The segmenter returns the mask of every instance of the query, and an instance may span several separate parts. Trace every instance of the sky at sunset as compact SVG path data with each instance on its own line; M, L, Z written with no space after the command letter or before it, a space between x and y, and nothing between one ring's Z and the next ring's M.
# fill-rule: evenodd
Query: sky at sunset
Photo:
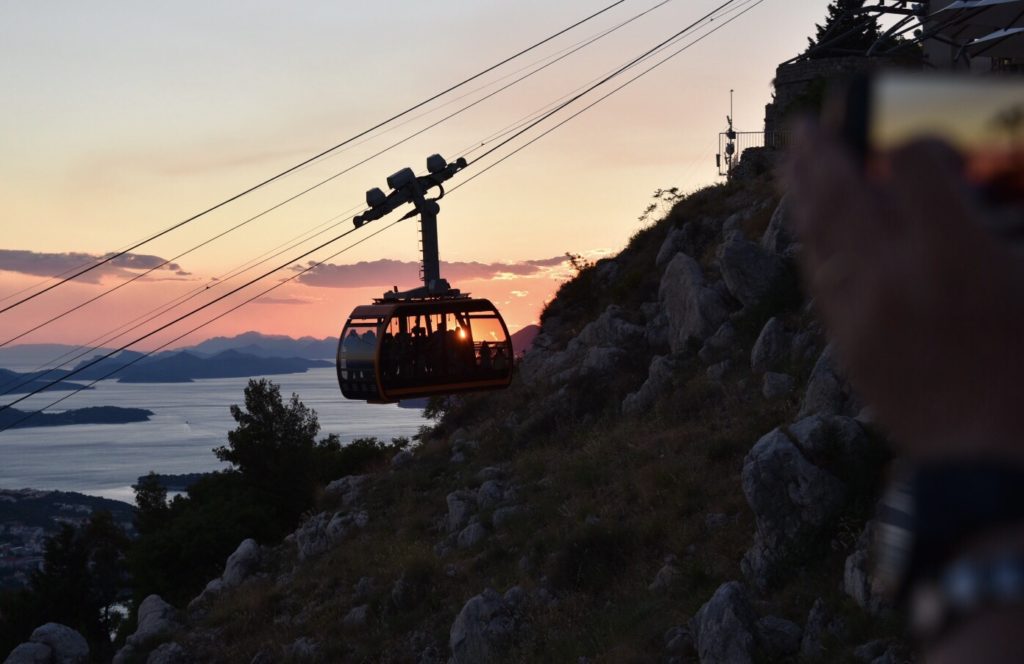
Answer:
M608 5L612 0L383 2L224 2L135 3L96 1L0 3L0 120L0 220L0 298L48 283L46 278L132 244L312 156ZM641 224L637 220L656 188L677 186L687 192L719 180L713 158L733 87L737 129L760 131L776 65L799 52L825 14L826 0L737 0L728 14L679 43L683 45L750 6L753 10L612 97L444 198L440 216L442 275L464 291L490 298L502 309L512 331L535 321L544 303L571 271L562 259L567 251L594 258L619 251ZM548 68L368 162L355 164L461 108L567 49L659 4L656 0L627 0L601 16L360 141L0 317L0 343L166 259L171 264L17 341L86 344L176 298L194 295L171 319L275 266L291 267L139 345L151 349L302 268L369 236L400 216L396 213L300 260L297 256L351 227L350 215L363 209L363 193L406 165L421 173L431 152L455 159L499 131L613 70L721 4L722 0L673 0ZM391 288L417 286L417 222L410 219L363 242L172 346L254 329L269 334L336 336L350 308ZM476 164L472 160L494 144L469 153L470 167L451 182L456 186L617 83L597 91ZM232 279L234 272L320 230L327 231ZM352 169L266 215L266 209L346 169ZM246 226L186 255L188 249L254 216ZM106 346L119 345L151 328L149 324Z

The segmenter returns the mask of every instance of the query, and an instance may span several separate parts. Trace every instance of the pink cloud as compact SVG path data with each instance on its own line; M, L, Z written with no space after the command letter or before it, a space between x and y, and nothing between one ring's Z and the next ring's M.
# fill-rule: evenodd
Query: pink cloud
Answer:
M364 261L352 264L323 264L298 277L297 281L309 286L335 288L351 288L398 285L404 288L419 281L419 263L411 261L401 261L383 259L375 261ZM524 278L546 275L549 268L562 265L566 260L564 256L510 263L441 262L441 275L454 284L470 281L491 280L506 280L510 278Z
M101 256L80 252L46 253L23 250L0 249L0 270L35 276L51 277L65 273L78 271L110 255ZM154 278L173 278L166 271L177 277L191 276L176 263L163 264L166 260L160 256L126 253L78 277L79 281L90 283L99 283L104 276L127 278L144 271L162 266L154 272Z

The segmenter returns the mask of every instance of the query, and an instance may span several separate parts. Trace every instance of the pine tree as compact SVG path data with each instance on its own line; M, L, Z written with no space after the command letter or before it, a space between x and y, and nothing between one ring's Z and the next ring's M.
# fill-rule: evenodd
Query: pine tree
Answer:
M827 15L824 24L816 24L816 37L808 39L809 45L807 53L809 58L815 59L845 55L853 55L852 51L863 55L884 34L879 24L877 16L861 13L851 13L864 5L864 0L835 0L827 6ZM890 38L880 46L882 51L898 43ZM832 42L824 48L811 52L819 44Z
M244 409L236 405L231 406L231 414L238 424L236 429L228 433L228 445L216 448L214 452L219 459L233 464L241 474L247 484L269 499L267 503L276 506L284 523L290 523L311 506L316 484L315 449L317 444L316 437L320 427L315 412L304 405L295 394L287 402L282 398L279 386L265 379L252 379L246 388Z
M137 508L135 520L135 526L139 533L144 534L157 531L165 524L170 513L167 497L167 490L161 483L159 477L152 471L145 476L140 478L138 484L133 486Z

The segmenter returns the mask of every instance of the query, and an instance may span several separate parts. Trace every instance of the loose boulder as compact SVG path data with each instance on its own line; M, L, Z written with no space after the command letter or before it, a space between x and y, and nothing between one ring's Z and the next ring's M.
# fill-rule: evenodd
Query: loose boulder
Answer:
M124 646L118 651L113 659L113 664L122 664L139 660L148 648L152 648L152 644L162 639L181 627L176 609L162 599L159 595L154 594L146 597L140 604L137 611L137 624L136 631L128 637Z
M27 642L19 645L11 651L4 661L4 664L50 664L53 660L53 650L48 646L41 643Z
M495 507L503 500L504 492L502 485L496 480L487 480L481 484L477 491L476 502L480 509L490 509Z
M491 523L495 530L502 530L521 517L527 512L521 505L510 505L512 506L501 507L495 510L491 517Z
M801 643L800 653L803 657L811 659L820 659L825 653L825 638L829 636L841 640L846 637L847 631L845 622L828 608L823 599L818 598L812 606L807 618Z
M691 621L691 627L700 661L704 664L738 664L753 663L757 657L757 618L741 585L737 582L730 582L720 586L712 597L698 612Z
M617 305L609 305L605 311L596 319L584 327L577 336L569 344L567 348L571 350L580 347L599 347L632 348L643 341L645 334L644 328L627 320L624 310Z
M647 342L647 329L628 320L623 309L616 305L611 305L596 319L588 324L569 342L564 350L548 350L535 344L533 349L525 354L520 366L520 374L527 383L545 383L555 386L569 384L581 377L590 376L598 377L612 373L627 354L626 349L644 348Z
M871 545L874 539L874 531L875 525L873 521L869 521L858 540L855 550L846 559L844 569L843 589L859 606L870 614L877 615L889 607L889 603L881 593L877 592L871 577L870 555Z
M146 660L146 664L187 664L191 661L183 647L177 643L172 642L162 644L152 651Z
M712 365L726 358L737 345L737 333L735 327L729 322L725 322L716 331L704 344L698 354L699 358L707 365Z
M355 528L364 528L368 522L368 516L366 512L361 511L353 514L338 512L322 512L311 517L294 532L294 541L296 545L299 560L303 561L322 554L338 544Z
M665 267L673 258L677 253L689 251L693 249L694 243L694 228L692 223L687 223L680 227L671 229L668 233L660 248L655 261L656 267L660 269Z
M638 390L626 396L622 405L623 414L632 416L645 413L672 384L674 373L674 364L671 358L666 356L657 356L652 359L648 371L648 378Z
M466 549L474 547L484 540L488 534L486 529L479 522L474 522L465 527L458 535L457 542L459 548Z
M789 555L819 533L842 508L846 494L845 486L838 478L809 462L797 447L781 429L776 429L760 439L745 458L742 473L742 489L755 516L756 528L754 543L741 562L741 568L749 581L759 588L764 588L772 582L780 567Z
M861 424L852 417L814 415L800 420L788 427L790 434L804 455L814 464L827 470L850 485L860 486L877 475L877 467L872 466L876 456L873 452L869 436Z
M446 529L448 533L453 533L458 531L465 527L468 523L470 518L477 508L475 494L469 491L461 490L449 493L446 498L448 511L446 519Z
M397 469L407 465L413 460L413 453L409 450L401 450L393 456L390 463L392 468Z
M366 604L354 607L344 617L342 623L345 629L352 631L358 631L366 628L369 618L370 607Z
M803 418L813 414L836 415L852 415L860 410L858 400L854 397L848 384L839 373L836 363L836 353L833 345L829 344L821 353L811 373L798 417Z
M751 353L751 368L754 373L762 373L770 371L780 371L784 368L791 355L791 340L782 322L778 318L774 317L767 321L754 344Z
M782 373L768 372L764 374L762 381L762 394L766 400L774 400L787 397L794 393L796 389L796 379L792 376Z
M675 557L669 557L656 574L652 582L648 587L652 592L659 593L664 593L670 590L679 578L680 572L675 563Z
M33 630L29 640L31 643L41 645L50 649L52 664L84 664L89 661L89 649L87 641L79 632L67 626L57 623L47 623ZM36 656L43 651L39 648L22 650L22 652Z
M768 251L788 258L794 256L798 246L789 228L790 208L788 197L784 196L777 206L761 239L761 246Z
M772 661L778 661L794 655L800 650L802 635L802 628L794 622L774 616L765 616L758 621L757 626L758 637L762 648Z
M515 629L515 621L513 609L501 594L491 589L487 589L467 602L457 616L450 630L449 646L451 651L453 664L476 664L497 660L500 654L510 641Z
M718 256L722 276L732 296L746 307L756 307L770 298L780 294L779 289L783 287L787 276L787 270L781 259L774 254L767 252L758 245L745 239L740 232L731 234L719 249Z
M243 541L227 560L221 579L225 587L229 588L238 586L251 575L258 567L260 559L260 548L256 541L250 538Z
M669 341L672 352L683 352L691 340L702 341L714 333L729 315L729 310L724 300L716 290L707 286L700 266L697 261L683 253L678 253L668 264L659 287L659 297L669 321Z
M361 497L363 486L367 478L367 475L350 475L331 482L325 487L325 493L329 496L340 498L342 506L350 506L354 503Z

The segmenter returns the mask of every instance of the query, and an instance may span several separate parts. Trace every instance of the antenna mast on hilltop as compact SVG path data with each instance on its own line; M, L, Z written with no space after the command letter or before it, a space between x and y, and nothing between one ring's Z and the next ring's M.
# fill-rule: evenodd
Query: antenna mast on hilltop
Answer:
M730 110L727 116L727 130L722 135L726 140L724 148L725 167L723 171L722 158L723 160L723 152L719 152L716 156L716 164L719 170L719 175L724 176L730 176L735 163L737 134L734 128L733 118L734 114L734 90L730 88Z

